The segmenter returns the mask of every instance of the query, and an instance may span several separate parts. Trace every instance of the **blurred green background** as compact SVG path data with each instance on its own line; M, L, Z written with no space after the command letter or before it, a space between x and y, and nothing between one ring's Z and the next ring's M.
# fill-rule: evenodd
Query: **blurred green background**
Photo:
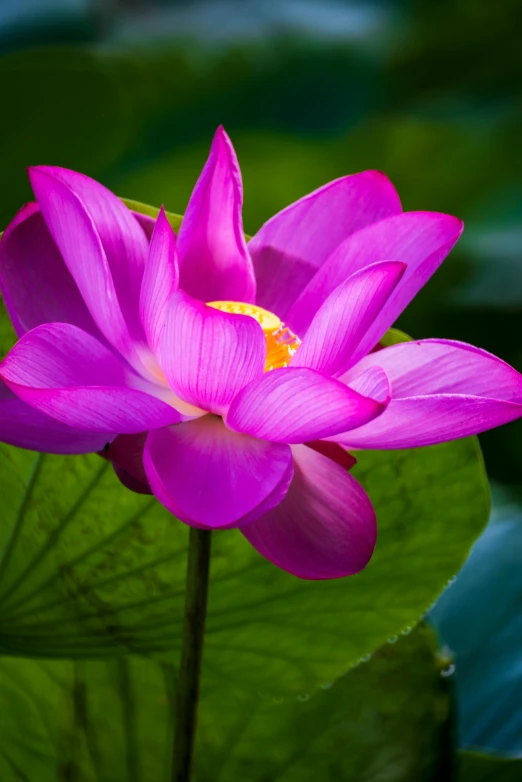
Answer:
M383 0L379 2L329 0L0 0L0 231L30 195L25 166L49 163L73 168L99 179L121 196L183 212L217 125L224 124L236 147L243 173L245 193L244 228L251 235L273 213L331 179L371 167L383 170L396 185L406 210L441 210L465 219L466 232L456 249L396 325L416 337L450 337L480 345L522 370L522 58L520 51L522 4L517 0ZM460 745L520 755L520 648L522 644L520 552L522 468L522 421L481 436L489 476L497 483L501 512L477 546L460 580L446 592L434 615L435 624L456 655L461 718L459 732ZM520 779L519 763L501 777L500 765L479 773L470 759L462 780ZM247 742L257 742L256 722L244 739L246 759L253 757ZM364 779L407 779L398 764L395 776L368 776ZM412 685L412 704L418 686L401 678L399 691ZM451 778L440 768L432 778ZM421 778L413 760L411 779ZM382 765L390 770L389 756L384 751Z

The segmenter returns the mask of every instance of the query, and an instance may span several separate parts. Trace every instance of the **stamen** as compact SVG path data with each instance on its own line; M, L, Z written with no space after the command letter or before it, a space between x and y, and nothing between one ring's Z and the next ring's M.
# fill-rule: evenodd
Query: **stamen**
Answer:
M261 326L265 335L267 349L265 367L265 371L287 366L301 344L300 340L290 329L285 326L277 316L269 311L257 306L241 302L225 301L214 301L206 304L221 311L233 314L241 314L254 318Z
M299 339L291 330L281 323L280 327L269 334L265 334L267 345L267 352L265 366L265 371L288 366L292 357L296 354L298 348L301 343Z

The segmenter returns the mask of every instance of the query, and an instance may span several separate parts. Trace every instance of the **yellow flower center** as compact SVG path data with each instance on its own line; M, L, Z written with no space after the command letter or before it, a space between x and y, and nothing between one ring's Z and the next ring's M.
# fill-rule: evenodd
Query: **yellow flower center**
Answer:
M265 367L265 372L287 366L299 347L301 342L297 336L285 326L277 316L269 311L257 306L242 302L226 301L214 301L206 304L223 312L245 315L253 318L260 324L265 336L267 349Z

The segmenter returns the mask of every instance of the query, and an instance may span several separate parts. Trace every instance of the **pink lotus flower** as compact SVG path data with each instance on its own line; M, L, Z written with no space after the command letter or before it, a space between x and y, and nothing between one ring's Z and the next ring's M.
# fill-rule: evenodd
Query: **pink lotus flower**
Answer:
M29 170L37 202L26 205L8 227L0 244L0 285L11 320L20 339L1 363L0 439L17 446L62 454L106 450L123 482L139 491L152 491L168 510L190 525L212 529L237 527L263 556L298 577L314 579L341 577L357 572L369 562L376 540L376 519L368 496L346 468L351 462L346 449L384 449L423 446L473 434L518 418L522 413L522 376L504 362L475 347L446 340L424 340L373 350L393 322L442 262L460 236L463 224L454 217L430 212L403 213L395 189L383 174L370 171L336 180L288 207L268 221L247 244L243 235L241 177L232 144L219 128L176 239L162 209L156 222L131 212L109 190L85 176L62 168L42 166Z

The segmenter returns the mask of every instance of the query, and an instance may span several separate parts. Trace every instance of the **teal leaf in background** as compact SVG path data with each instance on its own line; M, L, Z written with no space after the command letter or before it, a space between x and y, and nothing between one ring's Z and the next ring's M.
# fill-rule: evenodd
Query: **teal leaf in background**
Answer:
M443 641L455 654L457 692L459 704L459 739L461 747L522 757L522 716L520 695L522 688L520 653L522 646L522 513L518 506L505 505L498 508L486 530L473 547L469 559L454 583L441 597L431 613L431 618L438 630Z

